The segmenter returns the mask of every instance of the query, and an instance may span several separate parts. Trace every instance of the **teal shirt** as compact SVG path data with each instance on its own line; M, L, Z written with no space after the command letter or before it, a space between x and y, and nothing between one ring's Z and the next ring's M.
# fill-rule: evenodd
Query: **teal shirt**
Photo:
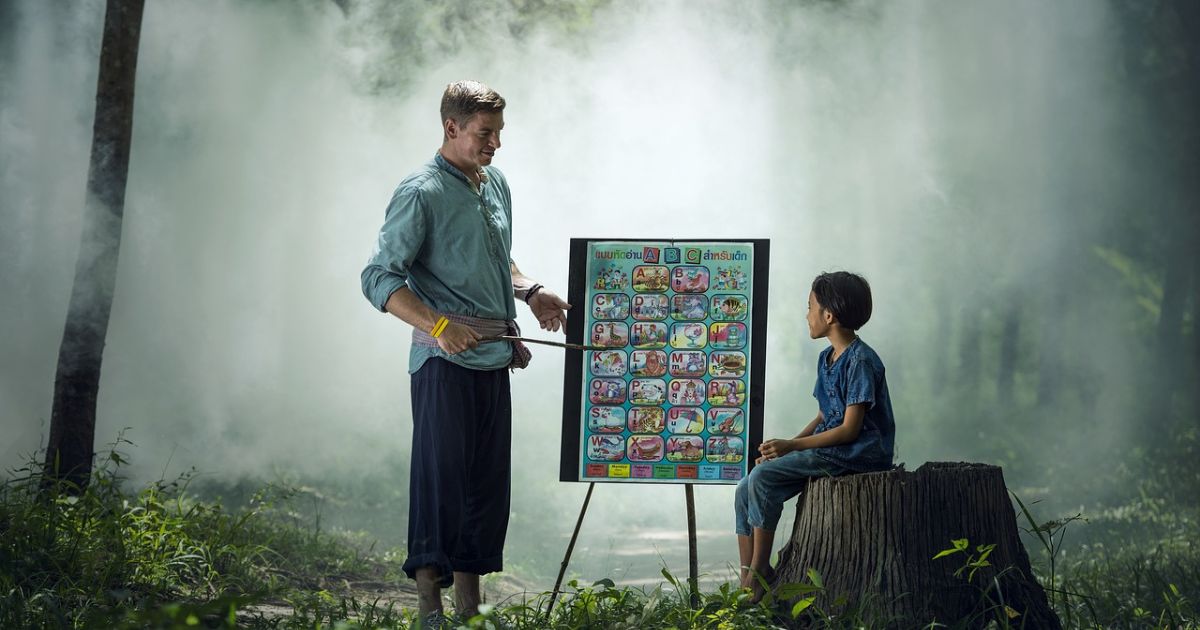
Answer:
M421 301L435 311L483 318L511 320L516 318L511 276L511 196L505 176L493 166L483 167L488 178L477 194L463 173L439 155L400 182L390 202L373 252L360 277L364 296L382 312L391 293L407 286ZM505 368L511 361L511 348L509 343L489 343L452 356L435 347L410 346L409 373L415 373L430 357L440 357L467 368L486 370Z

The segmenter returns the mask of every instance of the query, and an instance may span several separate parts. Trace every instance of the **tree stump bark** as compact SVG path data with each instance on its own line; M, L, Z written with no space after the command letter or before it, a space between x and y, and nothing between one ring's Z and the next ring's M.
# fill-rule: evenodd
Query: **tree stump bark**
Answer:
M1019 538L1015 513L999 466L966 463L927 463L914 472L897 470L814 480L800 496L792 537L782 550L775 585L806 581L809 568L818 571L825 587L815 603L830 612L859 609L879 623L907 628L932 622L951 623L975 620L980 627L1000 615L1016 627L1058 629L1062 626L1047 602L1046 594L1033 576L1027 554ZM971 567L955 575L979 545L996 544L985 565L970 576ZM967 551L933 559L939 552L952 547L955 539L968 539Z

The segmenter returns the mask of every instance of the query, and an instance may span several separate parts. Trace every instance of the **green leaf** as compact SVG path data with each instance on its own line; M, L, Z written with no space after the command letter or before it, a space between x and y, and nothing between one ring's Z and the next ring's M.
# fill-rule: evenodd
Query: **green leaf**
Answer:
M812 605L815 600L815 596L811 596L803 599L797 602L793 607L791 612L793 619L797 618L803 611Z
M964 551L968 549L969 545L968 539L965 538L961 539L951 539L952 547L943 550L934 556L932 559L936 559L956 553Z
M775 590L776 595L779 599L790 600L799 596L804 595L822 590L819 586L801 583L789 583L778 586Z
M659 605L662 595L661 587L656 587L648 599L643 608L642 617L643 620L647 619L652 615Z
M593 583L593 586L603 586L607 588L615 588L615 583L612 579L608 578L603 578L598 580Z
M1022 512L1032 529L1026 531L1031 531L1037 536L1043 547L1048 552L1052 552L1053 548L1042 530L1038 526L1033 515L1025 504L1016 493L1010 491L1010 494L1020 507Z
M820 575L815 568L808 568L807 574L812 584L819 588L823 588L823 583Z
M679 588L679 584L677 579L668 571L666 567L661 568L661 573L667 581L677 588Z

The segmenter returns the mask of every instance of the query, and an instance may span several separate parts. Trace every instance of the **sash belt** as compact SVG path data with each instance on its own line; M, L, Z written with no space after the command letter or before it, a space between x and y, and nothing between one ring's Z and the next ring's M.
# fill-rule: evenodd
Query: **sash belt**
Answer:
M474 330L483 337L494 337L502 335L515 336L520 336L520 330L514 320L502 320L481 318L455 314L443 314L446 318L452 322L466 326ZM532 354L526 345L519 341L510 341L513 350L512 359L508 367L513 370L525 368L530 362ZM437 340L426 331L414 328L412 338L412 344L424 347L438 347Z

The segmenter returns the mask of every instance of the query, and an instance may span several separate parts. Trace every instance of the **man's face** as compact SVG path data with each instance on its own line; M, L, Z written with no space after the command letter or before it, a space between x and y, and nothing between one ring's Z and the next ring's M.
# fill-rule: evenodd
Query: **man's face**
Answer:
M500 132L504 126L503 112L481 112L474 115L461 125L452 120L448 120L444 123L448 147L452 155L446 157L458 167L471 170L476 170L491 163L497 149L501 147Z

